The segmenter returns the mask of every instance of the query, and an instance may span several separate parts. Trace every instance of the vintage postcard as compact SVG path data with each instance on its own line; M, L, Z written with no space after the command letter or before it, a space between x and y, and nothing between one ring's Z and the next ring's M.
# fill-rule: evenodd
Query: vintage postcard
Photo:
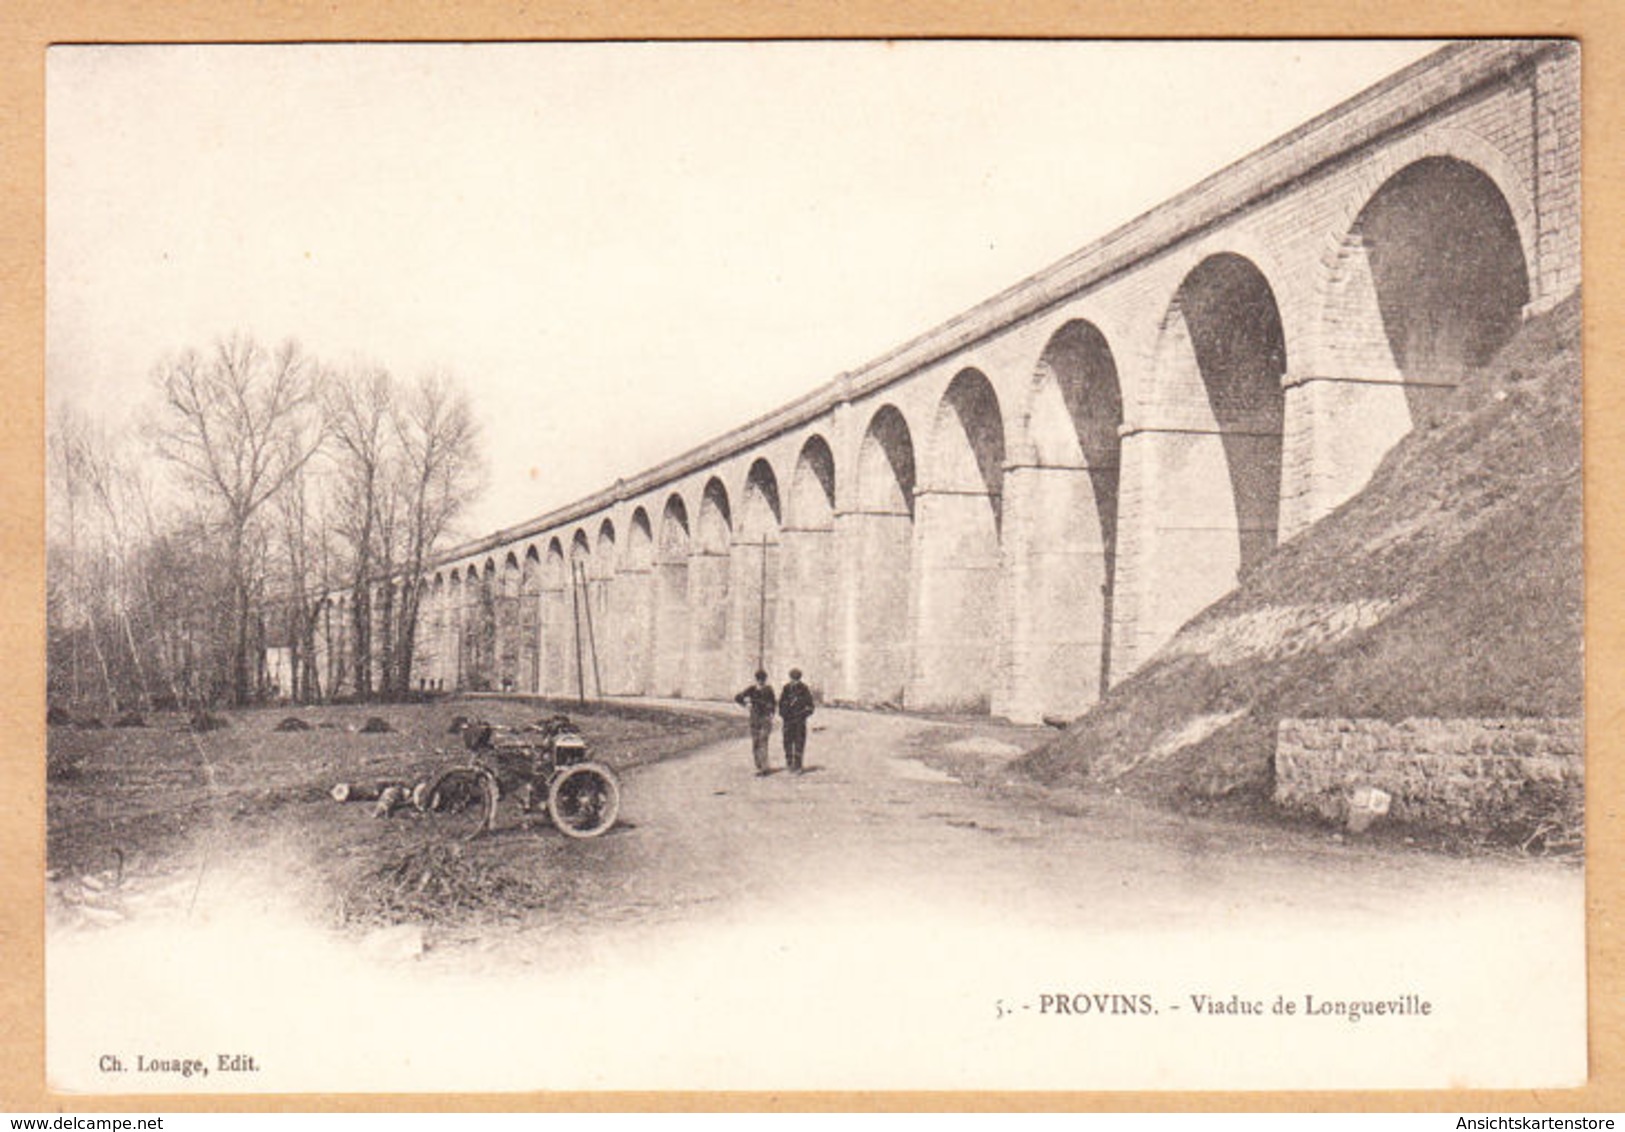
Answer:
M69 45L45 51L45 1071L55 1096L642 1091L1564 1089L1588 1080L1581 392L1581 43L1552 39L1123 42L1051 40Z

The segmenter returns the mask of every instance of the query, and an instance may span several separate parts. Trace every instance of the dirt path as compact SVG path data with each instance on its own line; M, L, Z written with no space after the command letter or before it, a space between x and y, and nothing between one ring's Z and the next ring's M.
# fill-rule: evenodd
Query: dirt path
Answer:
M153 1029L204 1046L202 1030L258 1051L279 1075L250 1082L211 1080L203 1089L833 1088L1272 1087L1557 1079L1583 1055L1583 881L1579 870L1542 861L1460 860L1170 815L1112 798L1063 804L962 783L939 766L992 766L1016 753L1019 732L828 708L815 717L806 775L755 777L745 737L625 772L621 826L587 843L509 823L477 851L530 870L551 896L521 922L404 933L405 948L377 950L324 924L312 934L295 836L279 844L275 831L231 860L217 856L199 882L180 874L121 925L51 938L51 1063L77 1088L111 1088L93 1069L102 1050L131 1047ZM1191 993L1393 995L1412 989L1440 1003L1438 1020L1407 1028L1332 1029L1334 1077L1304 1076L1298 1031L1225 1032L1188 1014ZM1059 1029L1037 1018L1043 993L1146 994L1160 1018Z
M998 767L1042 736L1031 729L825 708L814 719L805 775L785 773L775 732L772 776L755 776L746 737L714 743L679 758L624 770L621 821L609 835L588 842L570 842L542 822L526 826L505 806L496 833L466 849L474 867L500 868L535 886L537 907L519 921L430 924L427 942L455 966L471 942L483 955L530 955L555 940L663 929L675 923L736 922L813 908L835 915L906 901L925 907L972 911L981 918L1058 927L1181 928L1221 922L1237 907L1252 915L1313 913L1318 923L1350 923L1416 906L1444 916L1459 905L1552 898L1578 885L1578 870L1549 862L1495 858L1465 860L1346 841L1337 834L1264 828L1166 813L1124 798L1060 796L1029 789L990 789L960 780L999 780ZM373 822L365 806L334 811L324 799L314 803L319 830L302 814L277 811L238 827L220 823L186 852L124 882L132 913L194 917L216 897L229 902L258 887L317 922L326 922L334 866L360 837L403 851L433 839L434 818ZM727 712L715 705L672 702L687 711Z
M1434 902L1557 891L1575 882L1575 869L1529 861L1452 859L1347 843L1335 835L1268 830L1165 813L1122 799L1094 799L1061 806L971 787L938 767L976 762L993 765L1016 754L1025 735L882 714L824 710L810 739L807 775L755 778L745 740L717 744L685 760L642 769L628 783L625 817L635 827L624 840L639 892L651 901L817 902L902 893L923 901L979 906L989 915L1018 915L1060 924L1107 919L1118 926L1199 924L1233 907L1314 909L1317 915L1358 918L1414 899Z

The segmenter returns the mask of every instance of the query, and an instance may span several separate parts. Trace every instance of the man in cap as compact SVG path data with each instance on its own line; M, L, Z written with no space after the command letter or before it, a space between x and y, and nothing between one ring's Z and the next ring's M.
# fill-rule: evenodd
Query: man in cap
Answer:
M775 693L767 681L767 673L759 669L755 674L755 683L747 687L735 697L736 703L749 708L752 749L757 775L762 776L770 773L768 765L768 746L776 705Z
M783 687L779 702L779 713L783 719L783 742L788 770L798 775L803 773L803 760L806 738L806 720L814 711L813 699L810 691L802 681L802 673L797 667L789 671L790 681Z

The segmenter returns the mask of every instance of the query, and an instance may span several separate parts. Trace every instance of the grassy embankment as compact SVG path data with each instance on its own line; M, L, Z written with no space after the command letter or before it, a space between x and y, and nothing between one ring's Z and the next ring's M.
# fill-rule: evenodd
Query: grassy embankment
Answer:
M1019 761L1016 769L1045 784L1115 788L1191 810L1263 808L1271 791L1276 726L1282 717L1575 717L1581 714L1583 626L1580 307L1578 294L1552 311L1529 321L1492 363L1468 376L1443 419L1417 428L1389 453L1363 492L1272 554L1237 590L1189 622L1157 656L1057 739Z

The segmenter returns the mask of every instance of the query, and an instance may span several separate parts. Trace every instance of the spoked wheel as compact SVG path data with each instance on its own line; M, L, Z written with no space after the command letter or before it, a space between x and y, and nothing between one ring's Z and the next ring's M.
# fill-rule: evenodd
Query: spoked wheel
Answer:
M424 796L423 810L444 819L447 831L464 840L470 840L493 829L500 793L495 776L488 770L478 767L456 767L441 773L430 785Z
M612 827L618 815L620 793L617 779L608 768L596 763L582 763L566 769L556 776L550 784L548 795L549 814L556 827L568 837L587 838L598 836Z

